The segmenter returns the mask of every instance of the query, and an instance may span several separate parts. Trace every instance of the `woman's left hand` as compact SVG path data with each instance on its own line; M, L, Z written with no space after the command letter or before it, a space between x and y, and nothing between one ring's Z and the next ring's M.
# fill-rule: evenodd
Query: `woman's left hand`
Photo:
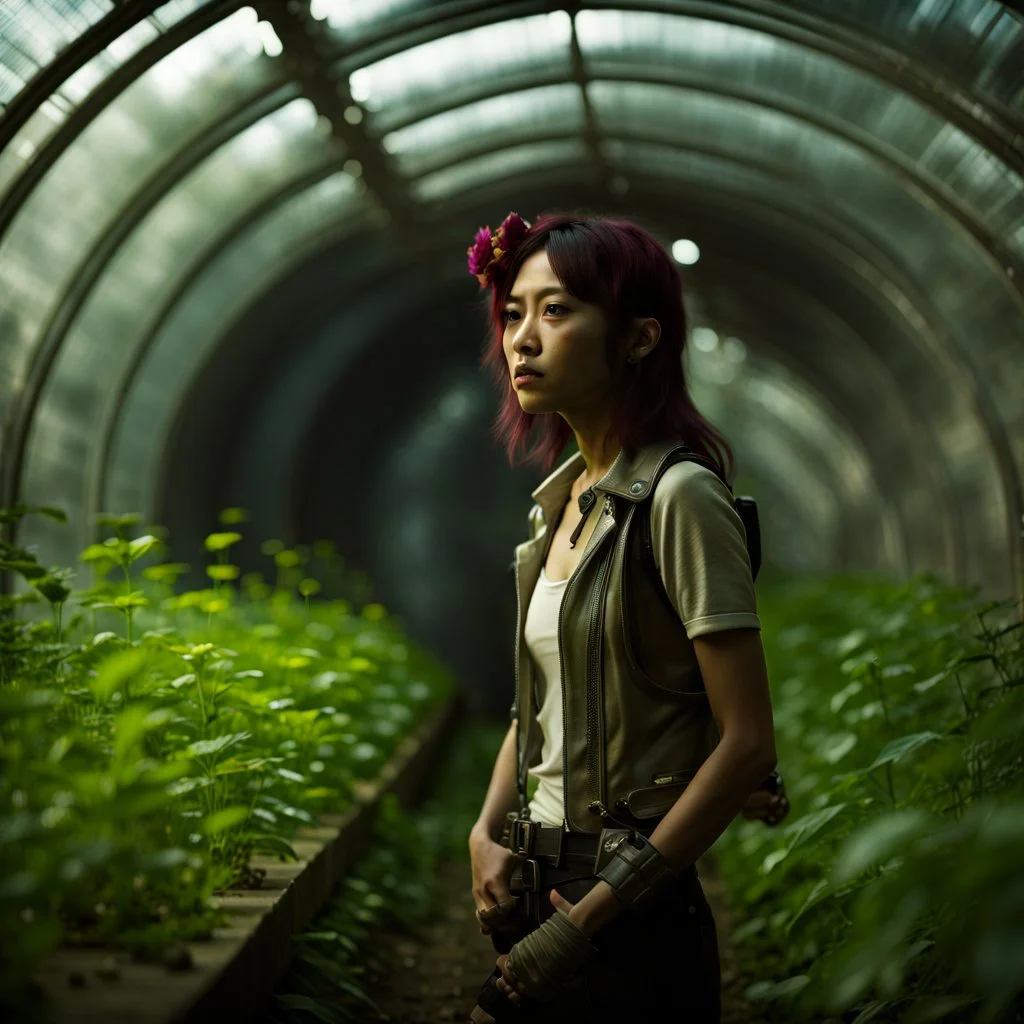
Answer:
M776 782L777 792L773 793L770 788L761 787L753 792L741 810L742 816L748 820L763 820L767 826L774 826L778 824L785 818L789 811L789 803L781 777L779 775Z
M531 987L515 973L516 956L536 954L535 945L542 943L547 946L545 933L538 941L533 938L546 929L552 929L551 918L516 944L509 953L498 956L496 963L501 971L501 977L496 980L496 987L513 1002L520 1003L524 996L539 1000L551 997L552 993ZM559 974L563 974L567 983L578 975L583 965L590 957L593 947L587 949L583 942L590 943L580 930L581 938L575 950L568 951L561 963L554 964L547 960L545 973L557 985ZM575 904L563 897L553 888L550 892L550 899L557 912L567 917ZM512 969L508 966L510 958L513 962Z

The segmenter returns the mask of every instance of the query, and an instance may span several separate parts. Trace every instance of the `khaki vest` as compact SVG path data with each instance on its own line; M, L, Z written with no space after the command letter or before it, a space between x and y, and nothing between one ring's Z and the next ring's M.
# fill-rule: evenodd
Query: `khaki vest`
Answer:
M636 560L630 563L627 588L623 586L625 559L638 559L637 530L631 530L638 504L649 495L670 455L682 442L660 442L643 446L631 461L622 450L606 475L593 487L597 500L590 514L601 517L565 590L558 627L563 687L565 826L574 831L599 833L605 823L591 803L599 800L621 823L640 827L653 826L672 805L719 740L692 643L677 612ZM575 453L531 493L536 503L529 512L532 538L516 547L514 566L517 592L516 687L511 717L517 720L517 785L522 813L526 807L528 769L539 762L543 737L537 722L538 702L533 661L524 642L526 608L546 558L557 521L574 481L586 468L581 454ZM719 618L717 624L756 625L752 577L746 592L740 560L747 558L740 515L726 510L727 556L741 587L738 613ZM668 586L688 571L680 552L675 565L662 563L662 576ZM632 650L623 615L634 617L640 650Z

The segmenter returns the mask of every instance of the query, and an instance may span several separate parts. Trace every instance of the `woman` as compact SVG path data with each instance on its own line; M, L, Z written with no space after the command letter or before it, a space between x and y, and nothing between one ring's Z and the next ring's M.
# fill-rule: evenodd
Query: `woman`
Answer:
M788 810L783 793L756 792L776 763L771 702L743 526L725 480L732 468L729 445L697 411L687 393L682 364L686 325L677 266L653 237L629 221L594 216L546 215L531 226L512 213L494 234L482 228L469 251L470 270L489 292L494 339L485 358L507 399L495 424L512 461L533 430L540 436L529 457L549 470L573 433L579 450L533 491L532 538L515 550L519 612L513 723L499 753L483 807L469 838L477 921L501 954L471 1013L475 1024L524 1019L543 1022L680 1019L695 1024L720 1020L720 976L715 925L693 865L739 812L774 823ZM660 597L638 567L639 516L647 516ZM532 801L525 798L529 775L537 781Z

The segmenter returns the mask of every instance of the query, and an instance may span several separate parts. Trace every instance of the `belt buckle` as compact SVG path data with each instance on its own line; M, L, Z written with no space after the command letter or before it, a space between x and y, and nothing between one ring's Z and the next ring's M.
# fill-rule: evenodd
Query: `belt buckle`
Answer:
M511 835L511 848L514 853L524 856L528 856L532 852L537 823L529 819L517 818L513 823Z
M522 889L527 892L537 892L539 888L539 878L537 861L532 859L524 859L519 863L520 873L520 881Z

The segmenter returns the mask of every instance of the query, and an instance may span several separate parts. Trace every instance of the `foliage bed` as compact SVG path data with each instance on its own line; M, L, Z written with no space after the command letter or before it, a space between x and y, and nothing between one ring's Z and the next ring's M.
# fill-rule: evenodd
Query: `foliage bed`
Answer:
M793 810L778 830L737 819L714 848L738 916L734 939L759 1019L778 1021L904 1022L1024 1020L1024 646L1019 611L1012 602L983 602L975 592L951 588L929 575L901 585L869 577L780 579L762 591L759 608L772 686L779 762Z
M208 935L221 919L210 897L223 888L260 885L261 873L248 864L253 852L294 858L289 841L298 826L350 806L355 781L374 778L397 744L455 690L449 672L405 637L398 622L380 604L368 604L357 614L346 599L311 600L322 590L309 565L314 556L327 577L345 577L329 542L292 550L275 540L263 545L278 570L273 586L256 573L242 578L227 556L241 535L230 530L208 536L210 588L174 594L174 583L189 567L174 563L140 565L166 547L153 532L134 537L138 516L102 517L112 536L81 554L93 577L91 587L72 591L73 571L42 565L31 551L0 544L0 570L19 574L34 589L6 600L0 611L0 1010L25 1020L40 1004L29 979L35 965L62 943L126 948L139 958L181 963L181 941ZM0 511L0 522L11 524L33 512L63 521L60 510L19 507ZM17 615L18 606L42 599L50 604L51 620L32 621ZM228 509L220 519L228 527L245 520L244 510Z
M376 1020L380 1014L372 998L373 989L394 972L402 969L397 952L383 941L383 934L398 932L415 936L421 928L442 918L445 910L439 872L443 864L464 863L467 898L471 883L467 836L479 814L496 757L508 727L504 721L473 720L462 724L445 752L426 799L413 813L404 812L390 793L383 800L367 852L350 871L310 931L294 936L292 965L262 1024L308 1024L316 1019L330 1024ZM479 986L485 978L466 977L466 986Z

